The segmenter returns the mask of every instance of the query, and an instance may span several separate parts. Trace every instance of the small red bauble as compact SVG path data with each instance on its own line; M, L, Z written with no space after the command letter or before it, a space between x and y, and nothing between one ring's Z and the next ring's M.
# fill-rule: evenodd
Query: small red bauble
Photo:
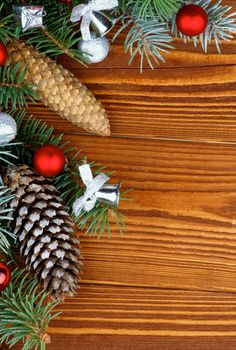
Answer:
M9 267L3 263L1 261L0 263L0 291L1 291L7 288L10 282L11 277L11 273Z
M7 50L5 45L0 41L0 66L3 66L5 64L7 57Z
M65 166L66 160L66 158L62 150L57 146L49 144L50 145L45 145L40 147L35 153L33 159L33 164L36 171L41 175L47 177L52 177L56 176L62 172Z
M176 24L179 31L183 34L189 36L195 36L199 35L204 32L207 26L208 22L208 16L206 12L199 6L191 4L187 5L186 5L180 9L176 17Z

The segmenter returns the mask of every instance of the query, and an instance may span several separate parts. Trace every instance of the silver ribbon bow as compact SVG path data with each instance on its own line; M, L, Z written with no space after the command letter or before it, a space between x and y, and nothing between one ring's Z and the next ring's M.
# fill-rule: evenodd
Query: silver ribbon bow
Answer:
M100 190L105 183L109 180L109 177L102 173L98 175L94 178L90 167L89 164L86 164L78 167L80 174L82 180L86 187L86 189L84 195L78 199L77 199L73 205L73 211L75 215L75 216L79 216L82 210L84 210L88 212L93 209L98 199L96 195L96 192Z
M92 18L93 12L96 12L104 10L110 10L118 6L118 0L91 0L86 4L82 4L78 5L73 8L70 20L73 22L77 22L78 21L82 18L81 25L81 32L83 40L91 40L91 36L90 29L89 29Z

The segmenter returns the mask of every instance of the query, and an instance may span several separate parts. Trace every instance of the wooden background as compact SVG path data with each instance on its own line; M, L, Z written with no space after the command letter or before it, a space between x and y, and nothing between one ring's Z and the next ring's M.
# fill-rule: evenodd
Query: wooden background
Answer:
M34 114L52 124L94 161L107 164L110 170L116 170L112 182L122 181L124 189L132 187L133 202L121 203L120 207L127 216L128 234L121 238L115 227L110 241L105 237L99 240L81 237L82 252L84 257L84 271L81 289L76 298L67 300L59 309L64 312L51 324L50 333L53 341L48 350L221 350L232 350L236 348L236 100L236 41L223 45L222 55L216 54L213 45L208 55L190 45L186 46L180 41L176 43L177 50L167 57L167 63L152 71L146 67L140 76L137 60L129 68L127 64L128 56L122 52L122 35L112 47L109 58L100 64L91 66L86 69L66 58L61 59L63 65L73 71L78 78L89 87L106 108L111 121L112 135L109 139L89 135L71 125L40 105L31 108ZM224 1L234 6L233 1Z

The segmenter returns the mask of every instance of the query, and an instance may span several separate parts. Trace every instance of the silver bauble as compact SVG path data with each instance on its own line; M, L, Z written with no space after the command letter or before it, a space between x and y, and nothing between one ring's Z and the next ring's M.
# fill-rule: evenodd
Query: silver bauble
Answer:
M104 37L94 38L94 37L90 40L80 40L78 43L78 49L83 52L82 53L84 58L87 63L98 63L103 61L107 56L109 52L110 48L109 42L106 37Z
M17 125L15 121L10 115L6 113L0 112L0 144L4 144L9 142L13 140L16 136L17 132Z

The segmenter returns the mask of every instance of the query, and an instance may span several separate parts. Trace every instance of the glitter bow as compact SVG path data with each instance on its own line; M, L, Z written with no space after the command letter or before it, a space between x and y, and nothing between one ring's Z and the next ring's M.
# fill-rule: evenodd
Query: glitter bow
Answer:
M70 20L73 22L77 22L78 21L82 18L81 25L81 32L83 40L91 40L90 25L92 21L93 13L94 12L98 12L104 10L110 10L118 6L118 0L91 0L86 4L82 4L78 5L73 8Z
M97 195L96 194L103 186L109 179L109 177L102 173L93 178L92 172L90 167L88 163L84 165L78 167L80 174L82 180L86 188L84 195L78 199L77 199L73 205L73 211L76 216L79 216L82 210L84 210L88 212L93 209L98 199Z

